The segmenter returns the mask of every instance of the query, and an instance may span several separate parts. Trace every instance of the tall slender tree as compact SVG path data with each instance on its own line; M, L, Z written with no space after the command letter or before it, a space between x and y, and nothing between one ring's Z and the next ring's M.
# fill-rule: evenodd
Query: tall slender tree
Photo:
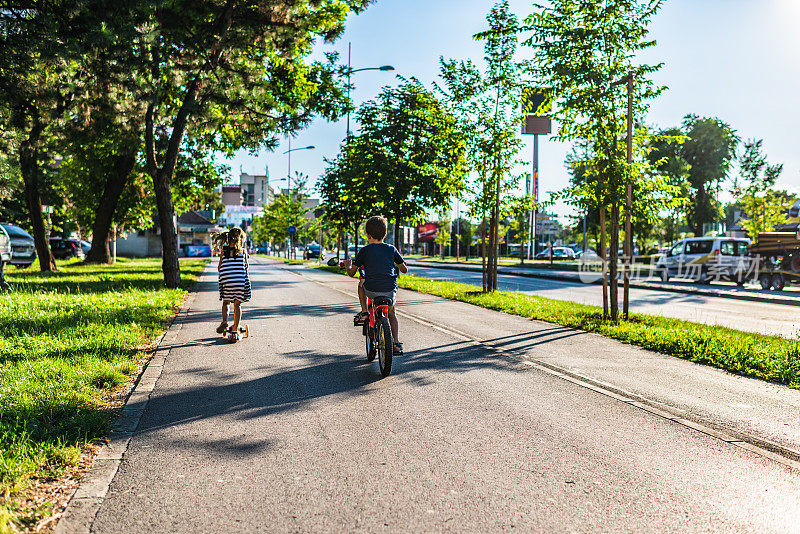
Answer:
M601 235L600 255L604 257L608 266L609 277L604 276L604 315L609 316L608 301L611 317L616 320L618 316L617 296L617 262L619 239L620 204L625 184L633 180L636 173L625 164L624 144L618 141L626 136L625 116L621 111L626 106L626 93L616 85L627 76L633 76L633 118L642 117L648 108L647 102L666 89L654 85L649 76L662 66L640 63L637 57L640 51L653 46L656 42L648 38L648 25L662 5L663 0L602 0L595 2L576 0L553 0L546 5L534 4L535 12L524 20L532 34L524 43L534 48L534 57L531 63L532 72L536 80L555 100L554 114L559 126L555 139L563 141L586 140L592 155L585 170L596 174L594 194L599 211ZM611 232L608 255L605 250L607 212L610 212ZM610 294L605 292L610 284Z
M441 60L442 91L456 113L469 141L469 166L474 179L471 189L471 213L481 218L481 245L483 260L483 289L488 292L497 289L497 272L500 237L499 229L501 214L506 207L507 193L514 185L515 179L511 174L522 144L517 134L521 118L521 95L526 82L524 64L516 59L519 26L517 17L511 12L508 0L502 0L494 5L487 16L488 29L473 37L484 42L484 60L487 67L483 73L470 61Z
M277 145L276 135L295 132L308 124L315 114L335 119L344 107L343 89L331 54L326 62L307 63L306 59L317 39L332 41L342 32L348 12L361 10L369 0L258 0L254 1L179 0L156 4L148 13L146 29L136 46L140 52L138 73L142 78L141 97L147 103L144 119L146 168L153 181L161 233L165 285L176 288L180 278L172 189L173 177L185 134L190 131L192 136L212 140L219 149L229 153L240 148L273 147Z

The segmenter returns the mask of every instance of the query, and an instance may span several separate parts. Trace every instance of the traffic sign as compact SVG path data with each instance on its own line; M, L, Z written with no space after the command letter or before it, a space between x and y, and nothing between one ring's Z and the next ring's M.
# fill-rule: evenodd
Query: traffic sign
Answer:
M296 226L292 225L289 225L287 229L287 233L290 235L294 235L297 233L297 229Z

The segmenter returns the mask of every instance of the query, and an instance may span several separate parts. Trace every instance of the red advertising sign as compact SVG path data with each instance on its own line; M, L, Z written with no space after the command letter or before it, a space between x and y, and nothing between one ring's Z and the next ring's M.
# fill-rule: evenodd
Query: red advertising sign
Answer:
M419 242L433 242L438 236L439 229L439 225L435 223L425 223L417 227L417 236Z

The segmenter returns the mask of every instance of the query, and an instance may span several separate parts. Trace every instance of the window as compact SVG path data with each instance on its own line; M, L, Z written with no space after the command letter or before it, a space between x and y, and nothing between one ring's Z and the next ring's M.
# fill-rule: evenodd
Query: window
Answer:
M678 243L675 245L669 250L668 255L670 256L674 256L679 255L682 251L683 247L683 243Z
M737 255L735 246L737 244L733 241L723 241L720 246L720 253L723 255L732 256Z
M703 240L699 241L687 241L686 246L685 254L706 254L711 252L713 244L713 240Z
M742 256L747 256L748 254L748 246L746 242L741 241L737 242L736 241L737 255Z

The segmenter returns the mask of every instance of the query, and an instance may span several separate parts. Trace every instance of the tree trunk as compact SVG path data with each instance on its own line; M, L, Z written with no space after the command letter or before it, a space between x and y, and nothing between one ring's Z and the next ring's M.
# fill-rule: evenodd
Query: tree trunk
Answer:
M606 229L606 211L604 207L601 207L599 215L600 219L600 244L598 253L601 259L602 273L603 310L603 318L607 319L609 315L608 288L608 265L606 249L607 236Z
M39 172L38 149L39 138L42 128L38 125L33 127L27 139L21 143L19 155L20 170L23 178L26 202L31 222L35 246L40 265L40 270L44 272L53 272L57 270L54 258L50 249L43 218L41 201L39 191L39 183L38 176Z
M610 307L611 319L615 321L618 319L618 269L619 229L619 204L615 199L612 205L611 220L611 239L609 255L610 255L609 271L610 281Z
M394 242L395 246L399 253L402 249L401 237L400 224L400 219L396 218L394 222Z
M109 248L109 234L120 198L131 176L136 160L136 150L128 150L118 156L115 160L113 172L107 176L103 193L96 209L92 235L92 244L84 263L112 263L112 258Z
M180 284L180 275L179 254L177 238L177 229L175 223L175 214L170 185L170 181L161 175L164 170L154 182L154 187L158 211L162 248L162 269L164 277L165 286L169 288L178 288Z
M481 246L482 264L483 284L482 288L483 292L487 292L488 290L487 280L488 274L486 252L486 216L485 211L482 213L481 236Z

